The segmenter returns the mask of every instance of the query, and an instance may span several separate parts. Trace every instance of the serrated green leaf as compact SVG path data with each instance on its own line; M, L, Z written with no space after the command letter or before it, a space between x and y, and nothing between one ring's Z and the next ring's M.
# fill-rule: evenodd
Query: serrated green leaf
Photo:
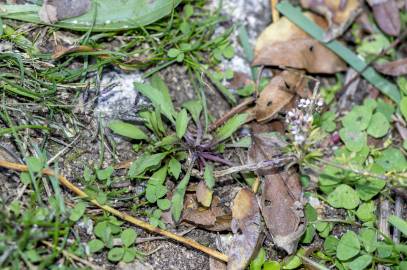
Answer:
M352 231L348 231L340 239L337 247L336 256L338 259L344 261L352 258L359 254L360 250L360 243L356 234Z
M188 185L190 177L190 173L187 173L178 185L174 193L172 198L171 213L174 220L174 221L178 222L180 219L182 213L184 198L185 193L187 185Z
M200 100L191 100L184 102L182 105L182 107L188 110L188 111L191 115L195 123L198 123L201 112L203 108L202 103Z
M183 109L177 114L176 119L176 133L178 138L182 138L186 132L188 126L189 118L186 110L184 109Z
M162 152L164 153L158 153L150 155L151 154L144 154L136 160L132 162L128 173L129 177L133 178L141 175L146 171L153 167L158 166L161 162L167 155L168 153L166 152Z
M172 1L162 0L153 1L135 0L130 1L120 0L93 0L93 6L97 6L97 12L95 16L95 8L91 8L83 15L59 21L51 26L58 27L81 31L92 31L96 32L113 31L119 31L142 27L156 21L161 18L169 14L181 1L179 0ZM24 4L18 5L0 5L0 17L7 18L40 24L46 24L40 20L38 13L41 7L37 5Z
M228 138L245 123L249 115L248 113L244 113L242 114L238 114L233 117L227 121L224 125L217 129L215 137L218 142L222 141Z
M173 123L175 124L173 106L172 102L166 98L166 95L162 93L162 91L150 85L151 84L134 83L137 90L139 91L145 96L153 103L154 107L159 108L162 114L169 120Z
M116 134L129 138L139 140L146 140L149 138L148 137L141 129L136 126L132 124L126 123L122 121L118 120L114 120L109 123L108 127Z
M182 167L180 162L176 159L172 157L168 165L168 170L170 174L174 176L175 179L178 179L181 172Z

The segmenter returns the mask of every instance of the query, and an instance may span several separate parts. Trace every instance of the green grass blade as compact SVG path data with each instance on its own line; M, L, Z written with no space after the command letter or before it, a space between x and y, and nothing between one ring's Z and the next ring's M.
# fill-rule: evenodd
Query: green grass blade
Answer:
M357 71L362 72L362 76L374 86L398 104L401 98L400 93L396 85L392 83L377 73L374 69L370 67L363 71L366 68L367 64L353 52L336 40L331 41L327 43L323 42L324 31L313 22L303 15L300 8L293 7L288 1L283 1L277 5L277 9L291 21L304 31L320 42L335 53Z

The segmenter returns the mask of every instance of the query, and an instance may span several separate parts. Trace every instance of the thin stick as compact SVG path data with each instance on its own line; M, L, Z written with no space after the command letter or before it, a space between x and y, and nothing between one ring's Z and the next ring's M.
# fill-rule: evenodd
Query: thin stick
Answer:
M272 17L273 23L278 21L280 17L279 13L276 7L277 3L278 5L278 0L272 0L270 1L271 7Z
M135 225L151 232L157 233L184 244L190 246L207 254L225 262L229 261L228 260L228 256L215 250L202 245L192 240L178 235L165 230L160 229L155 227L148 223L115 209L107 205L102 205L98 203L95 199L90 199L89 201L98 207L118 217ZM42 172L44 175L53 176L57 177L60 183L80 197L84 198L88 198L87 194L68 180L68 179L61 175L56 175L55 172L49 169L43 169ZM0 160L0 167L6 168L17 171L28 171L28 167L26 165Z

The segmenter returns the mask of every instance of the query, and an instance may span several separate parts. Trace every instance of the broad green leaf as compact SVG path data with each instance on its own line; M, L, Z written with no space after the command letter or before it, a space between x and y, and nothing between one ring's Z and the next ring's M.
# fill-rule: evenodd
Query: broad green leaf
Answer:
M89 250L91 253L95 253L102 250L104 248L104 244L101 240L97 239L92 239L94 240L89 241L87 244L89 248Z
M378 112L377 112L372 116L371 121L367 130L368 135L369 135L375 138L379 138L384 136L385 135L386 135L390 128L390 125L387 119L382 113Z
M131 165L128 173L129 177L135 178L134 177L142 175L145 171L153 167L158 166L168 153L164 152L165 153L160 153L149 155L151 154L144 154L137 159L137 160L133 161Z
M334 131L336 128L335 117L335 113L331 111L328 111L321 115L321 127L324 131L329 132L329 133Z
M160 209L164 211L169 209L171 206L171 201L167 199L161 199L157 201L157 205Z
M163 185L159 184L159 185L148 184L146 190L146 196L147 200L151 203L155 203L156 201L164 196L165 196L168 191L167 187Z
M182 105L182 107L188 110L188 111L191 115L195 123L198 123L201 112L203 108L202 103L200 100L191 100L184 102Z
M336 255L337 258L343 261L350 259L359 254L360 250L360 243L356 234L352 231L348 231L343 235L339 241L337 248Z
M376 208L374 201L370 201L366 203L362 203L359 207L356 212L357 217L363 222L367 222L376 220L376 216L375 212Z
M117 262L121 260L123 257L125 250L124 248L120 247L113 247L108 253L108 260L113 262Z
M168 165L168 172L172 175L173 175L175 179L178 179L181 172L182 167L180 162L176 159L172 157Z
M407 222L399 217L395 216L396 215L391 215L388 220L390 224L391 224L400 231L406 236L407 236Z
M302 265L302 261L299 256L293 255L295 256L288 257L286 261L284 263L282 269L288 270L295 269Z
M134 261L136 257L137 253L137 252L136 248L132 247L130 248L126 248L124 252L124 254L122 260L125 263L129 263Z
M356 183L355 188L361 200L366 201L370 200L371 199L375 196L385 187L386 183L384 180L370 178L368 179L362 179Z
M121 239L124 246L126 247L130 247L135 241L137 237L137 234L134 229L130 228L126 228L128 229L123 230L120 236Z
M72 210L69 218L70 220L75 222L79 220L83 215L85 212L87 205L85 202L80 202L75 205L75 206Z
M243 114L238 114L233 117L227 121L224 125L217 129L215 137L218 142L222 141L228 138L245 123L249 115L248 113L241 113Z
M167 99L163 93L158 89L151 86L150 84L134 83L137 90L139 91L145 96L153 103L154 107L159 108L162 114L173 123L175 123L174 116L173 105L171 101Z
M325 251L327 255L332 256L336 254L337 248L339 241L340 240L331 235L325 239L323 246Z
M263 266L263 270L280 270L281 268L281 266L279 262L277 261L266 261Z
M146 140L149 138L148 137L141 129L136 126L132 124L126 123L122 121L118 120L114 120L109 123L108 127L116 134L133 139L140 140Z
M164 99L172 114L173 115L175 115L175 110L173 105L172 102L171 96L168 88L164 81L158 74L154 74L151 78L150 80L151 82L151 86L159 90L162 94Z
M40 158L36 157L29 157L26 159L27 165L28 167L31 172L36 172L34 173L40 172L43 168L44 164L41 160Z
M206 163L204 173L204 179L207 187L212 190L215 184L215 180L216 182L213 172L213 165L209 163Z
M327 200L329 204L333 207L338 208L353 209L357 207L359 205L360 201L359 197L356 191L349 186L345 184L341 184L332 192L329 194Z
M111 166L109 166L104 169L102 169L96 170L96 174L98 179L101 180L105 180L109 179L114 171L114 168Z
M365 269L371 264L372 260L372 256L370 255L363 255L359 257L358 257L352 261L347 264L350 269L353 270L361 270Z
M379 156L376 160L377 164L378 164L383 167L386 171L402 171L407 169L407 163L406 159L400 150L399 150L395 148L389 148L383 151L382 150L381 156Z
M98 32L128 30L126 29L138 28L152 23L169 14L181 1L177 0L172 1L164 0L147 1L141 0L134 0L130 1L124 0L92 0L92 6L89 11L82 15L77 17L62 20L52 25L54 27L58 27L81 31L93 31ZM40 24L46 24L40 20L38 13L41 7L37 5L24 4L18 5L0 5L0 17L7 18ZM96 15L95 14L95 6L97 6Z
M375 251L377 247L377 234L376 230L368 228L362 228L359 233L359 238L362 243L365 250L369 253L371 253Z
M183 109L177 114L176 119L176 133L178 138L182 138L184 136L188 126L189 118L186 110L184 109Z
M331 50L340 57L358 72L361 72L363 77L383 93L388 96L397 103L399 103L401 98L400 93L396 85L387 80L376 72L373 67L368 67L366 63L358 56L338 41L336 39L329 42L324 42L325 31L303 14L300 9L295 7L288 1L282 1L277 5L277 9L285 16L297 26Z
M178 222L181 216L182 211L183 207L184 197L187 185L188 185L190 177L189 171L179 183L173 195L172 200L171 211L174 221Z
M385 102L381 99L380 98L377 102L376 112L379 112L383 114L389 122L392 120L392 114L393 114L395 110L394 106Z
M250 266L250 270L262 270L262 267L266 259L266 253L264 249L265 248L260 248L260 249L256 257L251 261Z
M403 97L400 103L400 110L405 120L407 121L407 97Z
M375 34L367 37L363 40L361 45L357 48L357 52L364 57L373 56L371 55L376 55L382 52L382 51L390 46L390 43L386 36L382 34Z
M367 106L356 106L342 119L342 123L344 127L352 130L361 130L359 131L365 130L368 126L370 122L372 115L372 109Z
M148 181L148 184L151 185L163 185L165 181L167 174L167 170L168 166L166 165L165 165L155 172L153 174Z
M346 147L351 151L355 152L359 152L367 143L367 136L365 132L356 129L342 128L339 132L340 137L345 144Z

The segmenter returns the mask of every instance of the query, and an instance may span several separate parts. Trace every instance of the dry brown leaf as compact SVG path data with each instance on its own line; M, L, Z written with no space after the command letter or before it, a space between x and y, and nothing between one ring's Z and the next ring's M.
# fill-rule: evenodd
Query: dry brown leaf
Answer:
M75 52L91 52L96 51L96 50L89 46L83 45L75 45L73 46L66 47L62 46L58 46L56 47L54 53L53 51L52 57L54 60L58 59L67 54Z
M360 4L358 0L344 0L340 1L336 0L301 0L301 5L305 8L311 9L311 10L324 16L328 22L329 26L324 38L327 42L338 37L344 33L344 32L351 24L360 12L361 11Z
M392 76L397 76L406 75L407 73L407 58L403 58L405 59L401 59L394 61L382 64L375 64L374 66L380 73Z
M255 47L255 57L253 63L255 65L266 65L282 67L290 67L298 69L303 69L311 73L326 73L330 74L346 70L346 64L330 50L311 37L284 17L267 27L258 38ZM310 13L305 13L306 16L324 29L327 30L327 25L323 18Z
M255 195L249 188L242 188L237 194L233 201L232 210L232 214L233 218L232 223L232 232L234 233L228 253L228 261L227 270L236 270L245 269L251 260L256 254L259 247L263 239L261 231L261 218L259 206Z
M230 211L224 207L220 203L220 199L215 196L212 201L211 208L199 207L195 194L187 194L185 200L184 204L183 217L183 221L193 224L199 227L212 231L225 231L230 230L231 222L232 219Z
M275 117L276 114L292 101L296 94L298 94L302 96L306 95L307 83L307 79L302 72L300 72L289 70L287 70L272 78L272 79L266 87L260 94L256 101L256 105L254 109L255 118L259 122L268 121Z
M210 207L212 200L213 191L211 190L206 186L205 181L200 181L196 189L196 193L197 201L203 205L205 207Z
M75 17L79 16L85 13L90 9L91 5L91 0L44 0L43 4L39 12L39 16L42 21L46 23L51 24L64 19Z
M261 210L268 229L276 245L291 254L295 251L299 240L303 233L305 228L303 219L304 215L302 207L302 192L298 174L292 169L287 172L283 171L276 171L279 169L261 169L256 172L258 176L264 179L263 183L261 201ZM277 155L281 154L281 148L286 144L276 133L273 138L268 140L258 135L253 136L253 141L248 154L249 162L260 162L264 160L271 160Z
M372 8L374 17L380 28L384 32L389 35L394 36L398 36L400 32L401 26L399 12L396 1L394 0L370 0L369 3Z
M209 257L209 269L212 270L226 270L227 268L226 264L223 262L213 257Z

